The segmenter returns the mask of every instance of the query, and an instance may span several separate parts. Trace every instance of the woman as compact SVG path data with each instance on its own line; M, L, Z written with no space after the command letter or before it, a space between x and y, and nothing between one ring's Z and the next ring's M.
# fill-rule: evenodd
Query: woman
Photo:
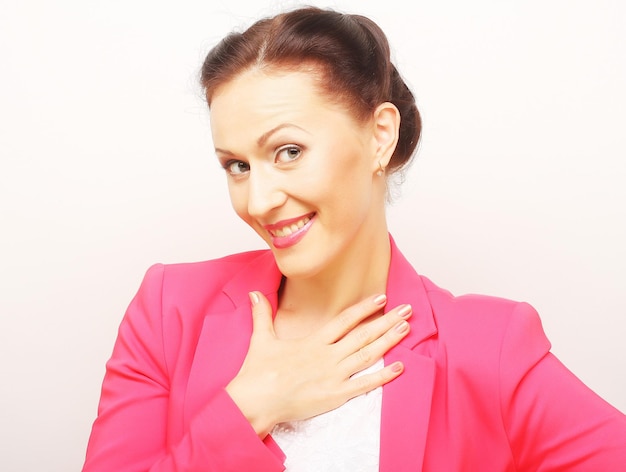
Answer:
M207 55L202 71L216 153L225 170L233 208L268 244L269 250L238 254L208 262L151 267L127 312L106 372L98 416L90 439L84 471L208 471L449 471L622 470L626 461L626 417L589 390L553 356L536 312L527 304L481 296L454 297L414 271L389 236L384 215L388 177L409 164L420 136L421 123L413 96L390 61L387 40L381 30L368 18L306 7L257 22L242 34L230 34Z

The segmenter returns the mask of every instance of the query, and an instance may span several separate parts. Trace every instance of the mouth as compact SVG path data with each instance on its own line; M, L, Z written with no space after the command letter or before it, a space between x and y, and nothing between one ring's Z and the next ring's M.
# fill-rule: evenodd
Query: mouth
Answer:
M275 224L267 225L265 227L271 237L273 245L277 248L284 248L292 246L301 240L310 228L316 214L314 212L306 215L291 219L281 221Z

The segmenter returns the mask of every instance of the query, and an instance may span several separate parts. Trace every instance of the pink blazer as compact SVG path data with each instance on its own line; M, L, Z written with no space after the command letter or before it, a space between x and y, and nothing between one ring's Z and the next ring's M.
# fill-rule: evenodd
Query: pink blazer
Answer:
M417 274L393 244L387 291L389 307L408 302L413 306L410 335L385 355L385 364L401 359L406 372L383 388L380 472L449 471L626 471L626 417L587 388L549 352L550 346L535 310L527 304L477 295L455 297ZM270 251L256 251L200 263L152 266L120 325L119 334L105 376L99 408L88 446L84 472L164 471L282 471L284 456L270 436L261 441L223 388L236 375L247 351L251 329L248 291L261 290L275 306L281 277Z

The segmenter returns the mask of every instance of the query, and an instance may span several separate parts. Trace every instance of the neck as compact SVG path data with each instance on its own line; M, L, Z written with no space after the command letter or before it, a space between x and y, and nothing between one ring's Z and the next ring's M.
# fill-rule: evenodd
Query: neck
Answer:
M384 231L379 229L373 237L361 238L343 258L334 266L314 277L303 279L288 278L284 281L279 298L279 312L276 320L279 324L275 328L285 327L283 333L290 337L305 334L338 314L345 309L369 296L385 293L391 254L389 235L385 226Z

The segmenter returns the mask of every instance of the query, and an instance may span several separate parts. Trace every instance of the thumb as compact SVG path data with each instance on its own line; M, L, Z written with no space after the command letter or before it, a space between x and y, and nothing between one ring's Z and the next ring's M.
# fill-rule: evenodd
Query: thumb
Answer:
M249 293L249 297L251 302L252 313L253 333L264 335L269 335L274 336L272 309L271 305L265 296L260 292L254 291Z

